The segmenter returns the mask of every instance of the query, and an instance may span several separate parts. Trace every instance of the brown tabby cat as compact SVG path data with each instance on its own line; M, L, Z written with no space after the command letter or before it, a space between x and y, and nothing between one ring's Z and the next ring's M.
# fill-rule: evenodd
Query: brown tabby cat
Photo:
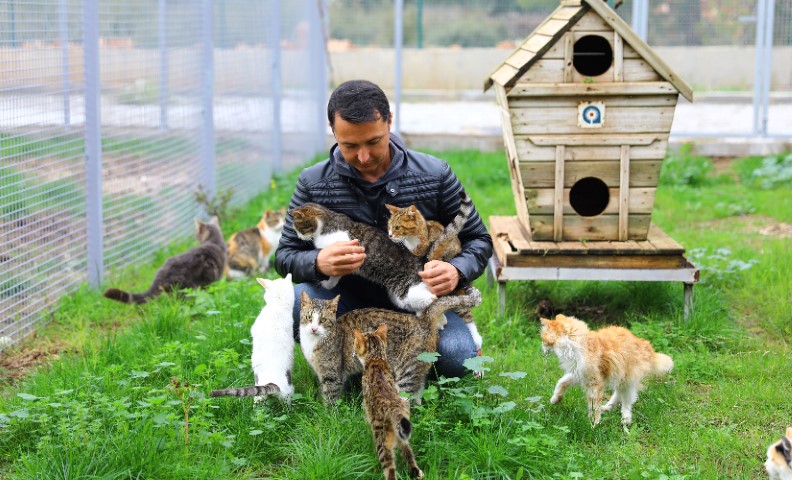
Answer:
M409 466L411 479L422 479L424 475L418 466L409 442L412 430L410 419L409 403L399 395L391 367L386 357L387 333L388 329L387 324L381 324L375 332L362 334L357 328L353 329L354 339L354 350L364 370L362 377L362 392L365 415L373 435L379 460L384 472L385 480L396 480L394 451L397 441Z
M283 229L286 209L266 210L256 227L242 230L231 235L227 243L228 269L226 275L229 280L243 278L254 273L263 273L270 267L270 258L278 246Z
M542 326L541 331L542 347L545 353L554 352L558 358L562 369L566 372L558 382L550 400L551 404L559 403L568 387L575 384L583 387L587 392L589 417L595 426L600 422L601 412L611 410L617 403L621 403L622 423L626 425L632 423L632 407L636 400L641 379L651 374L663 374L671 371L674 364L670 356L660 353L656 353L649 341L637 337L623 327L611 326L595 331L590 331L585 323L575 318L558 314L555 320L540 319ZM606 405L600 405L606 384L615 391Z
M419 402L431 364L417 359L418 355L424 352L436 352L440 326L444 320L444 312L450 309L471 308L481 303L481 293L474 287L469 287L460 295L451 295L440 297L427 308L421 316L384 309L369 308L350 311L336 318L339 297L330 300L312 299L304 291L301 298L300 325L300 343L304 356L319 378L325 403L333 403L339 400L345 382L352 375L361 372L361 366L354 356L352 329L372 330L382 323L387 324L390 330L387 357L393 369L399 391L409 393Z
M168 259L165 263L157 272L153 281L148 290L142 293L131 293L114 288L107 289L104 293L104 297L124 303L141 304L146 302L162 293L167 293L179 288L198 288L211 284L221 278L226 264L226 250L223 235L216 216L207 223L195 218L196 236L201 245Z
M792 427L788 427L783 437L778 441L768 447L767 454L767 460L765 463L765 468L771 480L792 480Z
M466 223L473 209L472 201L463 189L460 194L461 198L460 211L448 226L444 227L438 222L431 220L426 220L422 213L413 205L406 207L397 207L386 203L386 206L391 213L388 223L388 235L393 242L402 244L416 256L425 257L427 261L436 260L448 261L458 255L461 251L461 244L457 236Z

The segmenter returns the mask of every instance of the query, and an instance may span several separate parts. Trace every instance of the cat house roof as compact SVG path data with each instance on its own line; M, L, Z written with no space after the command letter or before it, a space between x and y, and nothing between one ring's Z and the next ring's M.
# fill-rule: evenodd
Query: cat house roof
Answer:
M693 96L692 88L661 59L646 42L641 39L622 18L602 0L561 0L559 7L536 28L522 43L486 80L484 84L485 92L495 83L502 85L509 91L518 80L537 61L584 15L592 10L617 33L664 79L675 87L682 96L691 101Z

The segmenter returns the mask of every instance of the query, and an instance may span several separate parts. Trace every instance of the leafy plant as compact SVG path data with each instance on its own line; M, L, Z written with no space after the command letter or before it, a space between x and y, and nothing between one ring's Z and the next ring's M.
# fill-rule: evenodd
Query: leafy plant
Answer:
M693 145L689 144L684 144L675 152L671 154L664 160L660 176L660 183L667 185L678 185L699 186L708 183L708 176L713 168L712 160L706 157L697 156L692 153Z
M227 217L229 203L234 194L233 188L231 188L217 192L215 195L211 195L203 184L199 184L195 193L195 199L198 204L204 207L206 214L212 216L217 216L220 223L224 222Z

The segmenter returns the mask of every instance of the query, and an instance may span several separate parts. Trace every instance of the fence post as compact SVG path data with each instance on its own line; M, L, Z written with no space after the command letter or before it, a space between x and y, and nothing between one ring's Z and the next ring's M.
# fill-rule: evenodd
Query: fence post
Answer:
M318 0L308 12L309 26L309 42L312 76L316 79L311 85L314 91L316 102L316 123L314 127L316 136L312 154L325 150L327 119L326 106L327 108L326 96L328 81L328 62L325 35L329 35L323 20L326 4L325 0Z
M282 141L281 108L282 91L281 66L282 59L281 50L281 4L280 0L270 0L271 9L270 16L270 37L271 63L271 79L272 83L271 92L272 114L272 171L279 171L282 167Z
M215 134L213 114L214 89L213 74L214 70L213 25L213 0L202 0L202 38L201 75L202 101L202 138L201 171L200 180L210 200L216 192L216 177Z
M395 60L394 98L395 108L395 121L393 125L393 131L401 136L400 122L402 79L402 61L403 27L403 12L404 0L395 0L394 40Z
M70 127L70 84L69 73L68 18L66 0L59 0L59 24L61 48L62 68L63 98L63 103L64 125L66 128Z
M772 71L772 58L774 11L774 0L759 0L757 6L757 22L754 91L754 123L753 134L759 136L767 136L769 102Z
M634 0L632 7L632 28L641 39L646 42L648 38L648 0Z
M97 288L102 283L104 271L102 233L103 216L102 205L102 160L99 50L99 23L98 0L84 0L83 5L83 29L85 120L86 202L87 236L87 264L89 284Z
M168 130L168 108L169 86L169 62L167 36L167 0L158 0L158 45L160 57L160 80L159 91L160 113L160 130Z

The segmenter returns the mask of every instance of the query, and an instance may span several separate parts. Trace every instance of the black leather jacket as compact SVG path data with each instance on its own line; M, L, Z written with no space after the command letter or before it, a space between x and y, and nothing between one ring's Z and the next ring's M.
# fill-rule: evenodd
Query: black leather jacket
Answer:
M435 220L446 226L458 212L460 203L459 196L462 186L446 162L427 154L408 150L398 136L391 134L391 168L374 184L361 179L356 171L346 163L335 145L331 148L329 158L303 170L299 178L289 205L289 210L308 202L321 204L334 211L345 214L355 220L386 230L389 216L385 203L401 207L416 205L427 220ZM282 277L291 272L294 283L315 282L326 278L314 269L318 252L311 243L300 240L294 230L291 215L287 215L285 226L275 256L275 269ZM492 240L475 208L459 236L462 246L462 253L450 261L462 274L461 284L474 279L482 274L492 253Z

